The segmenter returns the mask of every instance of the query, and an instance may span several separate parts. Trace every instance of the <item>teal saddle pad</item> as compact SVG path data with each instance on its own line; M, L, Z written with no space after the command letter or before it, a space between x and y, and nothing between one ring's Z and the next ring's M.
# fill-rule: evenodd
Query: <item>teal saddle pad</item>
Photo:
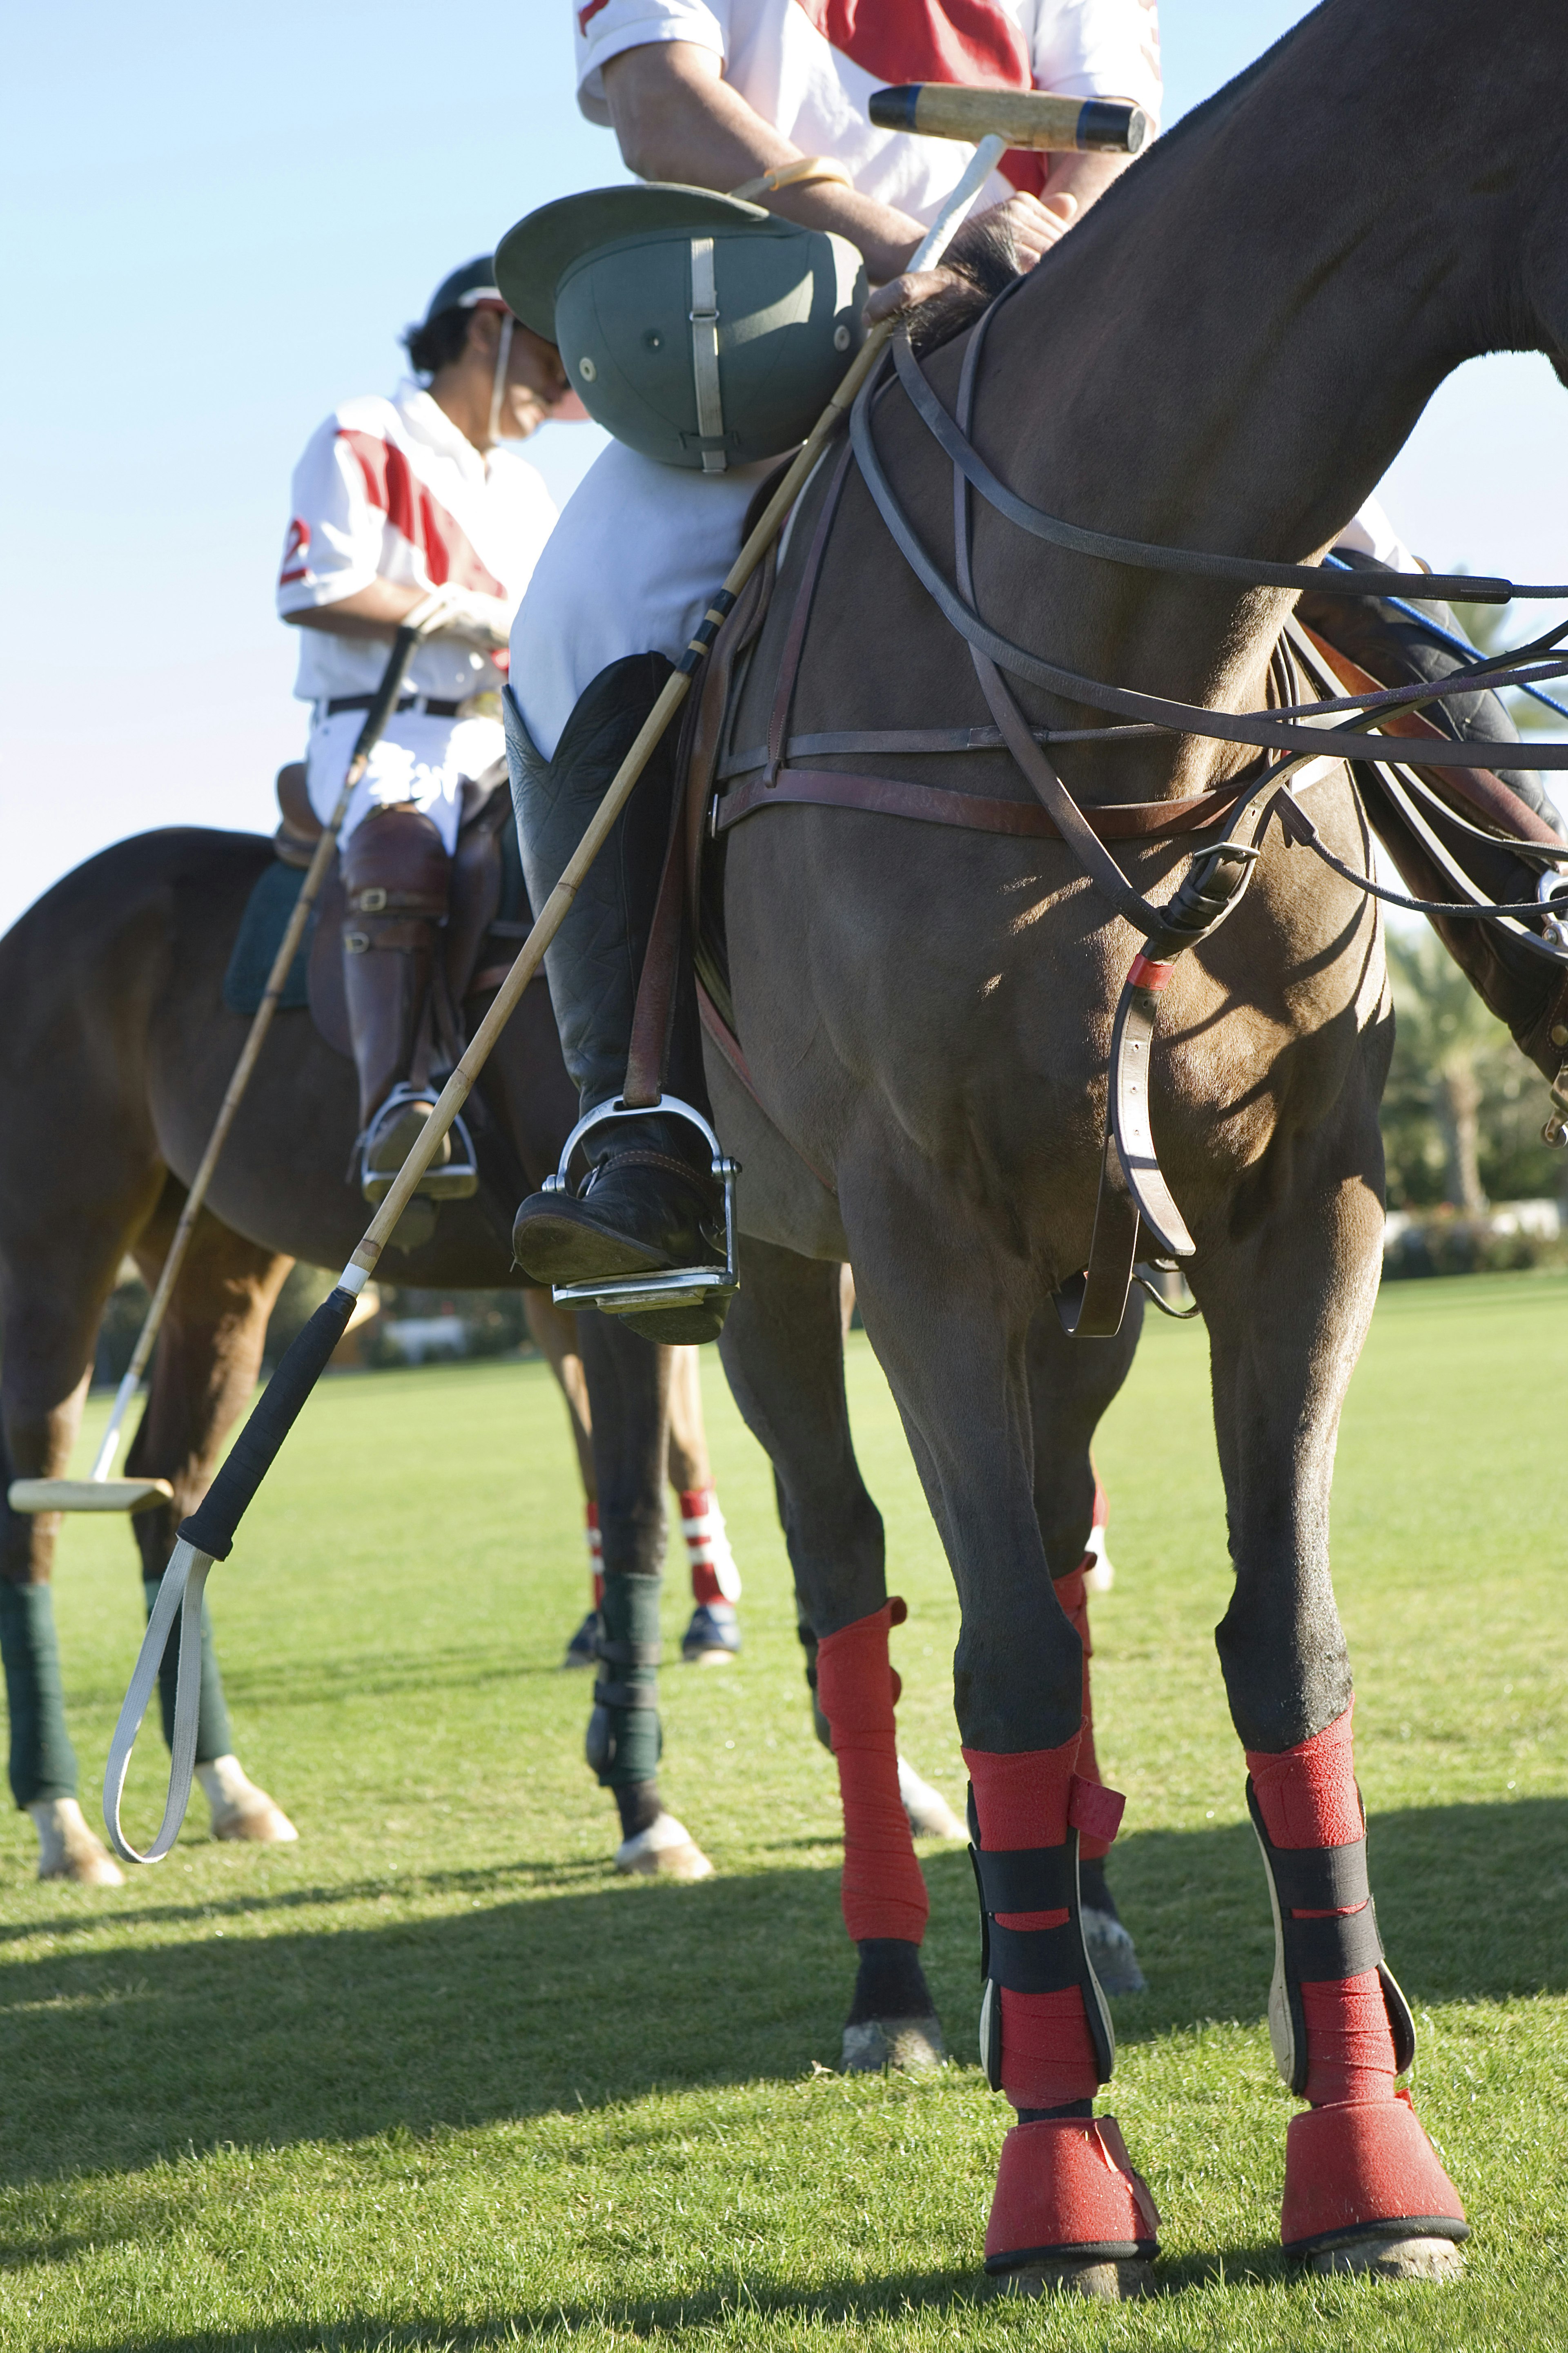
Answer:
M273 963L306 876L303 871L275 860L259 874L246 905L223 984L224 1008L237 1015L252 1016L259 1008ZM279 1002L279 1010L300 1009L308 1006L307 959L317 913L312 911L300 948L291 963Z

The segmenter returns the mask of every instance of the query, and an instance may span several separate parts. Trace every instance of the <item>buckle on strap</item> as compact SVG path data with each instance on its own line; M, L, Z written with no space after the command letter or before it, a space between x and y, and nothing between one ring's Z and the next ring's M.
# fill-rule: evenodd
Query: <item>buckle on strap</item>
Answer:
M710 1175L721 1184L724 1208L724 1263L671 1270L653 1274L604 1278L552 1286L553 1302L573 1308L594 1307L607 1314L627 1314L732 1296L739 1287L735 1187L741 1165L724 1155L713 1127L693 1106L671 1095L662 1094L650 1105L627 1106L620 1096L585 1113L566 1139L556 1173L544 1180L542 1190L547 1194L571 1191L570 1165L582 1139L593 1129L619 1121L669 1115L683 1118L698 1128L710 1150Z

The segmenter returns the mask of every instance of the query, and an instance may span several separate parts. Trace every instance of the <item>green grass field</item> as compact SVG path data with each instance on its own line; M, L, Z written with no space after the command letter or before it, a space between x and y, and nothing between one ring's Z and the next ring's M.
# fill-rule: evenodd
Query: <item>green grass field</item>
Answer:
M1296 2280L1274 2252L1289 2098L1274 2078L1262 2020L1272 1936L1211 1639L1228 1586L1201 1333L1158 1324L1100 1440L1117 1588L1095 1605L1097 1708L1105 1771L1131 1799L1110 1869L1151 1990L1120 2003L1115 2108L1164 2215L1163 2297L1135 2308L1025 2306L986 2293L980 2242L1005 2113L973 2065L977 1939L967 1858L930 1849L929 1973L960 2062L920 2084L831 2073L852 1972L837 1910L834 1768L811 1738L770 1480L709 1358L707 1399L721 1491L746 1578L744 1658L728 1672L667 1671L665 1792L718 1867L693 1888L615 1881L613 1810L579 1760L587 1680L557 1671L586 1582L566 1428L542 1366L508 1364L339 1379L321 1390L211 1587L240 1755L300 1823L297 1848L236 1851L191 1830L167 1862L113 1893L37 1885L26 1818L0 1817L0 2347L184 2352L648 2341L754 2347L1429 2348L1480 2353L1568 2344L1568 1605L1562 1467L1568 1279L1531 1276L1395 1286L1380 1305L1340 1444L1334 1564L1359 1679L1358 1754L1384 1935L1423 2029L1415 2092L1476 2227L1466 2281L1453 2289ZM905 1751L958 1805L963 1783L948 1683L955 1605L884 1385L859 1335L849 1366L857 1439L911 1617L894 1639ZM125 1526L78 1518L63 1536L57 1596L88 1813L139 1630L140 1589ZM154 1819L163 1751L150 1745L136 1764L137 1820ZM689 1607L682 1567L666 1589L666 1654Z

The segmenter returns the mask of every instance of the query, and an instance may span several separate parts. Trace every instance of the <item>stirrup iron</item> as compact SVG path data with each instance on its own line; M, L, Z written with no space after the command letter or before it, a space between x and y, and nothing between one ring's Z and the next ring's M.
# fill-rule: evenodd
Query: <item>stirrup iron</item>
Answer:
M672 1269L661 1272L605 1278L552 1286L554 1303L574 1309L592 1307L614 1316L731 1299L739 1288L734 1190L740 1165L724 1155L714 1130L704 1116L681 1099L662 1093L653 1104L630 1107L619 1097L591 1111L580 1120L565 1142L556 1173L545 1178L541 1190L546 1194L572 1193L568 1166L584 1135L597 1126L623 1120L643 1120L659 1113L681 1117L699 1129L710 1149L710 1173L722 1185L725 1225L723 1264Z
M454 1118L447 1132L452 1155L446 1164L429 1168L419 1181L415 1197L438 1202L472 1197L479 1188L479 1172L471 1135L460 1114ZM419 1089L405 1082L392 1091L371 1120L359 1152L362 1187L365 1199L379 1205L395 1181L401 1168L370 1170L370 1156L376 1139L411 1103L434 1110L434 1095L429 1088Z

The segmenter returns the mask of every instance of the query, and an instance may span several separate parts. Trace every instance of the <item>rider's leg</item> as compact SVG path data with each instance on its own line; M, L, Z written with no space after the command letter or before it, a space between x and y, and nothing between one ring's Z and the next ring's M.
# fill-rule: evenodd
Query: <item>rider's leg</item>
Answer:
M366 1142L362 1184L367 1198L379 1198L417 1138L430 1104L412 1103L376 1133L375 1117L396 1086L408 1079L431 985L439 925L447 914L450 861L436 824L409 803L374 809L355 828L342 856L346 902L343 938L345 990L359 1082L361 1132Z
M581 1195L540 1192L521 1204L512 1236L517 1260L536 1281L562 1283L722 1261L722 1203L704 1136L689 1120L661 1113L605 1125L584 1139L591 1173ZM565 1060L585 1112L616 1100L624 1086L638 985L669 837L676 786L673 739L667 733L577 892L545 960ZM670 666L661 654L623 659L600 674L579 701L552 762L542 760L508 698L509 752L531 904L542 907L668 676ZM683 952L671 1014L665 1092L709 1114L694 983ZM663 1311L645 1335L678 1343L715 1337L723 1314L703 1305Z
M737 549L745 512L765 469L748 468L709 478L655 463L616 443L600 457L567 506L537 566L514 629L508 717L513 786L531 903L542 907ZM519 1260L538 1279L563 1282L716 1262L720 1201L701 1133L676 1115L605 1126L587 1140L593 1171L584 1198L538 1194L523 1204L513 1240ZM667 736L579 892L546 960L567 1065L586 1111L614 1100L624 1085L637 982L669 833L675 786L672 734ZM683 954L664 1091L708 1113L693 990ZM635 1328L675 1344L713 1337L721 1317L704 1309L670 1311Z

